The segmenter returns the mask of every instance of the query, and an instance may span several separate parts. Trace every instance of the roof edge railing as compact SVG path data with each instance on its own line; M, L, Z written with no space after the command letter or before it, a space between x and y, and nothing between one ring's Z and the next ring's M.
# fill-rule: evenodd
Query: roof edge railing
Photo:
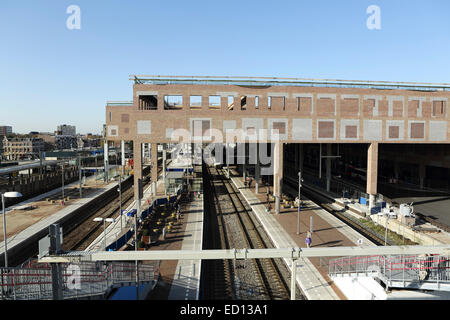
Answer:
M107 101L106 104L108 106L133 106L133 101L128 101L128 100L126 101Z
M346 87L350 88L355 87L364 88L387 89L403 89L429 91L450 91L450 83L433 83L411 82L379 81L355 80L320 79L298 78L266 77L219 76L178 76L156 75L130 75L129 80L133 80L137 84L215 84L238 85L267 86L306 86L329 87Z

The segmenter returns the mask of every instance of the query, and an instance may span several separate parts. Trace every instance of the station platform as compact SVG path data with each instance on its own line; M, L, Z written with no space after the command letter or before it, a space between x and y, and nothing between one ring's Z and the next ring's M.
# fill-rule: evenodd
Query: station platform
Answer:
M62 199L62 189L59 187L37 196L6 208L7 225L8 233L8 238L13 236L35 223L57 212L62 209L61 201ZM64 190L66 200L64 204L64 208L76 203L79 199L79 181L65 185ZM105 183L103 181L99 182L95 181L95 177L88 177L82 187L82 194L83 198L87 197L105 187ZM0 236L0 240L3 241L3 232ZM0 226L3 227L3 221L0 221Z
M49 226L56 223L62 224L79 209L90 202L95 201L107 192L115 188L117 189L118 181L112 181L107 184L97 182L92 179L87 179L86 183L83 187L83 198L74 198L66 202L63 207L57 202L52 204L44 199L55 193L61 192L61 187L44 194L7 208L6 221L8 232L8 251L9 261L14 256L15 252L32 245L37 247L37 242L47 234ZM3 232L2 234L0 248L0 255L2 261L4 258L4 251ZM73 183L65 186L65 191L73 187L78 187L78 182ZM33 206L37 208L31 210L17 210L24 206L28 207ZM0 227L3 228L2 221Z
M318 187L304 182L303 185L316 193L326 198L331 201L330 206L337 210L347 209L346 213L351 215L357 218L368 217L375 223L384 227L387 226L389 230L405 237L421 245L435 245L450 244L450 233L440 229L427 222L422 223L416 228L412 228L395 219L386 219L386 217L373 213L369 214L369 210L367 206L350 199L339 197L337 195Z
M169 300L199 300L199 293L201 269L201 259L196 260L182 260L178 262L168 297ZM182 210L182 214L187 218L181 247L181 250L202 250L203 228L203 216L204 212L203 207L203 194L189 202Z
M126 232L130 229L134 227L134 217L130 217L124 214L117 218L116 218L114 223L108 224L106 228L106 247L110 246ZM162 198L168 198L164 193L164 181L162 180L162 176L160 176L157 185L157 191L156 195L152 195L152 188L151 183L143 192L143 197L141 200L141 210L144 211L152 204L154 200ZM104 251L105 236L103 231L84 251ZM124 212L129 212L137 208L137 201L133 199L133 202L126 208L121 208L126 210Z
M200 279L201 271L201 260L189 260L175 261L165 260L160 262L159 270L160 272L160 280L155 288L148 297L149 300L198 300L199 296ZM181 218L179 223L174 230L167 235L165 240L160 239L156 245L152 245L149 250L202 250L204 212L203 209L203 193L200 197L194 198L181 203Z
M199 294L201 267L201 260L184 260L180 261L159 261L159 267L160 279L157 285L148 295L146 299L155 300L198 300ZM171 232L168 232L164 240L161 235L156 243L150 245L149 250L202 250L203 228L203 195L200 193L200 197L194 198L190 201L185 201L180 204L181 212L182 216L180 220L174 227ZM110 246L125 233L129 231L130 227L134 227L134 218L122 214L122 224L123 230L121 230L120 219L116 219L114 223L109 224L106 229L106 247ZM164 193L164 180L161 173L158 178L157 187L157 195L152 195L152 188L150 184L144 191L141 205L142 211L148 208L155 200L159 199L168 198ZM104 250L104 233L102 232L86 249L86 251L100 251ZM137 208L134 200L126 210L127 212ZM194 179L193 185L195 185L195 180L201 180L201 174L197 173L198 177ZM130 239L135 237L133 233Z
M274 201L269 199L272 211L267 212L266 187L259 187L259 194L255 193L254 183L251 188L244 186L243 179L236 171L230 168L231 180L249 204L274 244L277 248L296 247L306 247L305 240L307 232L310 227L310 219L313 218L312 247L329 246L351 246L358 245L358 241L362 241L361 246L376 246L372 242L336 218L307 199L303 199L302 210L300 214L300 234L297 236L297 208L282 208L280 214L274 214ZM320 258L303 258L297 261L297 282L308 300L340 300L346 298L328 276L328 268L325 261ZM290 260L285 259L285 264L292 268Z

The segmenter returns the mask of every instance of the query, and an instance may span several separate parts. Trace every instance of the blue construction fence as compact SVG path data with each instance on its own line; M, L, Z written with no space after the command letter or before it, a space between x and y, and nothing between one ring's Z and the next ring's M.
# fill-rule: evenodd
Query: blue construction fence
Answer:
M150 207L143 211L141 215L142 216L138 218L137 225L139 229L140 224L139 220L144 221L149 215L152 211L155 206L164 205L168 203L174 203L180 200L181 194L181 190L179 190L176 195L172 195L165 198L159 198L154 200L150 206ZM128 240L134 236L134 231L129 230L113 243L106 248L107 251L115 251L125 245L128 241ZM133 209L126 213L128 217L133 217L137 213L137 209Z

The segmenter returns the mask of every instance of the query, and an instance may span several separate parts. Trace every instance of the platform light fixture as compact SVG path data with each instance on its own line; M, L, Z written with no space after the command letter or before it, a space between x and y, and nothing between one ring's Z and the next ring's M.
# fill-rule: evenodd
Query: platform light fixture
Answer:
M106 222L114 223L115 221L115 219L113 218L107 218L97 217L92 220L95 222L103 222L104 230L104 249L106 252Z

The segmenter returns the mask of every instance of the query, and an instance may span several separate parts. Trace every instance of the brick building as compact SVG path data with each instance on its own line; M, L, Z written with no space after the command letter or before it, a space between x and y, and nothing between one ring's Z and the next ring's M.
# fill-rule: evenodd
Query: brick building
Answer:
M10 126L0 126L0 136L6 136L12 134L12 127Z
M8 160L20 160L35 156L39 154L39 152L44 150L44 143L43 139L39 138L23 138L17 137L9 138L5 136L3 139L3 143L4 157Z
M372 207L377 190L378 146L386 144L448 144L450 140L450 114L447 109L450 96L450 85L444 84L398 82L279 78L148 76L132 75L130 79L134 81L132 101L108 102L106 106L106 141L133 141L135 160L135 195L137 199L137 179L141 178L142 159L138 155L148 146L156 162L157 144L178 142L182 139L183 143L208 143L214 141L225 144L236 143L274 143L276 147L272 156L275 166L273 170L273 185L275 197L279 205L283 175L283 151L288 143L300 146L304 144L326 144L326 154L331 156L331 144L366 144L365 156L367 160L367 184L366 191L370 196L370 207ZM327 159L327 183L331 178L330 172L331 161ZM157 181L156 170L152 175L152 181ZM230 136L232 141L224 141L224 136ZM426 178L422 170L421 179Z

